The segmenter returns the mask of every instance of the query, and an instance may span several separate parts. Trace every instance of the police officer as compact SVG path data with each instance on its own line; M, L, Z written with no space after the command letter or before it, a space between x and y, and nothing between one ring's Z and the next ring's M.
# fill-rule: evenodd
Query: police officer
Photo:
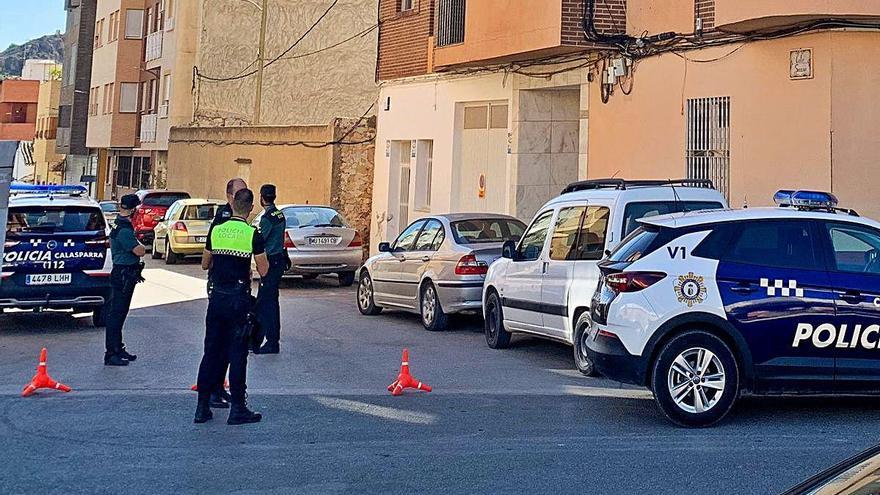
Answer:
M214 386L222 380L228 362L230 388L232 399L227 424L233 425L259 422L263 416L248 409L246 399L246 374L249 340L247 315L251 309L250 282L251 257L255 260L258 271L262 277L268 273L269 265L262 236L245 221L253 209L254 195L248 188L236 192L231 205L234 214L225 222L213 228L207 241L202 260L202 268L209 271L209 300L206 322L205 348L198 375L198 403L194 419L194 423L204 423L212 418L210 394Z
M227 204L218 208L214 218L210 226L208 235L209 239L211 233L215 227L222 224L228 220L233 216L232 204L235 194L240 190L248 188L246 182L240 178L234 178L227 181L226 188ZM231 397L224 387L224 378L229 364L227 360L223 366L223 372L220 380L213 389L211 396L211 407L220 408L228 408Z
M275 207L276 187L271 184L261 186L260 195L260 204L265 208L265 212L260 222L260 232L265 242L266 253L269 261L269 273L261 279L256 308L257 321L266 341L262 347L257 347L262 338L255 341L254 352L260 354L276 354L280 352L280 322L279 285L284 273L289 267L289 260L284 244L284 236L286 225L284 213Z
M130 361L135 361L138 356L128 353L122 340L122 330L130 307L135 285L140 282L143 265L139 259L145 255L145 247L137 241L131 221L131 216L140 202L138 196L131 194L122 197L119 204L119 212L110 235L113 266L110 279L112 290L106 322L106 331L104 364L108 366L127 366Z

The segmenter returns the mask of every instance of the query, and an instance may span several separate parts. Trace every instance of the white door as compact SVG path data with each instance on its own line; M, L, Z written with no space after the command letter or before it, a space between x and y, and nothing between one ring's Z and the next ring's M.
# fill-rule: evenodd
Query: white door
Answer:
M537 332L541 332L543 321L541 309L541 285L543 277L545 242L553 217L554 210L550 209L542 212L537 216L523 236L512 261L508 265L501 293L505 323L511 328Z
M456 161L458 166L456 181L458 194L453 206L456 211L495 212L506 212L507 168L508 116L508 107L506 103L494 104L482 103L480 104L468 104L463 108L464 115L461 133L460 151Z

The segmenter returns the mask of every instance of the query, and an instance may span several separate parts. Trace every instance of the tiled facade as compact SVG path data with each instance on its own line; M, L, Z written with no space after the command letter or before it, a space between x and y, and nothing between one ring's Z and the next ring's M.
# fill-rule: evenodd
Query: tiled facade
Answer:
M702 30L706 31L714 28L715 24L715 0L695 0L695 19L700 19L702 23Z

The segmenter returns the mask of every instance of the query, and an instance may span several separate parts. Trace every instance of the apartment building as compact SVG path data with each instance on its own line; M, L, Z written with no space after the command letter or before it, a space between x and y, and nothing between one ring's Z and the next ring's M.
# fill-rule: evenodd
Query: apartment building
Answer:
M34 165L33 180L34 184L62 184L64 179L64 164L65 156L57 153L56 148L61 83L60 79L51 79L40 83L36 117L36 132L33 144L33 159Z
M615 176L630 178L704 177L713 179L733 203L770 204L773 190L785 187L833 190L849 205L880 216L880 207L868 200L871 183L862 179L880 142L870 130L877 127L875 104L868 96L880 77L875 64L880 46L880 7L863 2L724 0L482 0L382 0L378 76L382 80L373 197L374 223L372 244L395 236L411 219L433 212L474 210L509 213L527 220L571 180Z
M6 79L0 81L0 140L27 141L33 141L36 132L37 108L40 86L40 81L32 80Z
M191 94L188 87L191 80L196 31L196 2L164 0L98 0L95 24L87 138L87 144L98 167L98 180L103 184L101 197L112 199L142 188L163 188L165 184L169 131L171 126L191 121Z
M96 8L97 0L65 0L65 7L67 14L66 30L64 37L64 59L60 93L58 123L56 139L56 152L65 156L65 161L63 182L67 184L82 184L91 188L92 194L98 194L104 191L96 191L97 162L90 161L90 154L86 144L86 133L89 113L90 89Z

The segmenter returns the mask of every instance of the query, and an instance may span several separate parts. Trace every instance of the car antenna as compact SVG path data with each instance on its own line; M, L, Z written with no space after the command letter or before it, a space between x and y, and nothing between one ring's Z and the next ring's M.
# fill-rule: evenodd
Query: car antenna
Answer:
M611 180L612 179L616 178L619 173L620 173L620 169L619 169L611 176Z
M669 179L668 180L673 192L676 205L676 207L680 207L681 205L681 199L677 192L675 185L673 180Z

